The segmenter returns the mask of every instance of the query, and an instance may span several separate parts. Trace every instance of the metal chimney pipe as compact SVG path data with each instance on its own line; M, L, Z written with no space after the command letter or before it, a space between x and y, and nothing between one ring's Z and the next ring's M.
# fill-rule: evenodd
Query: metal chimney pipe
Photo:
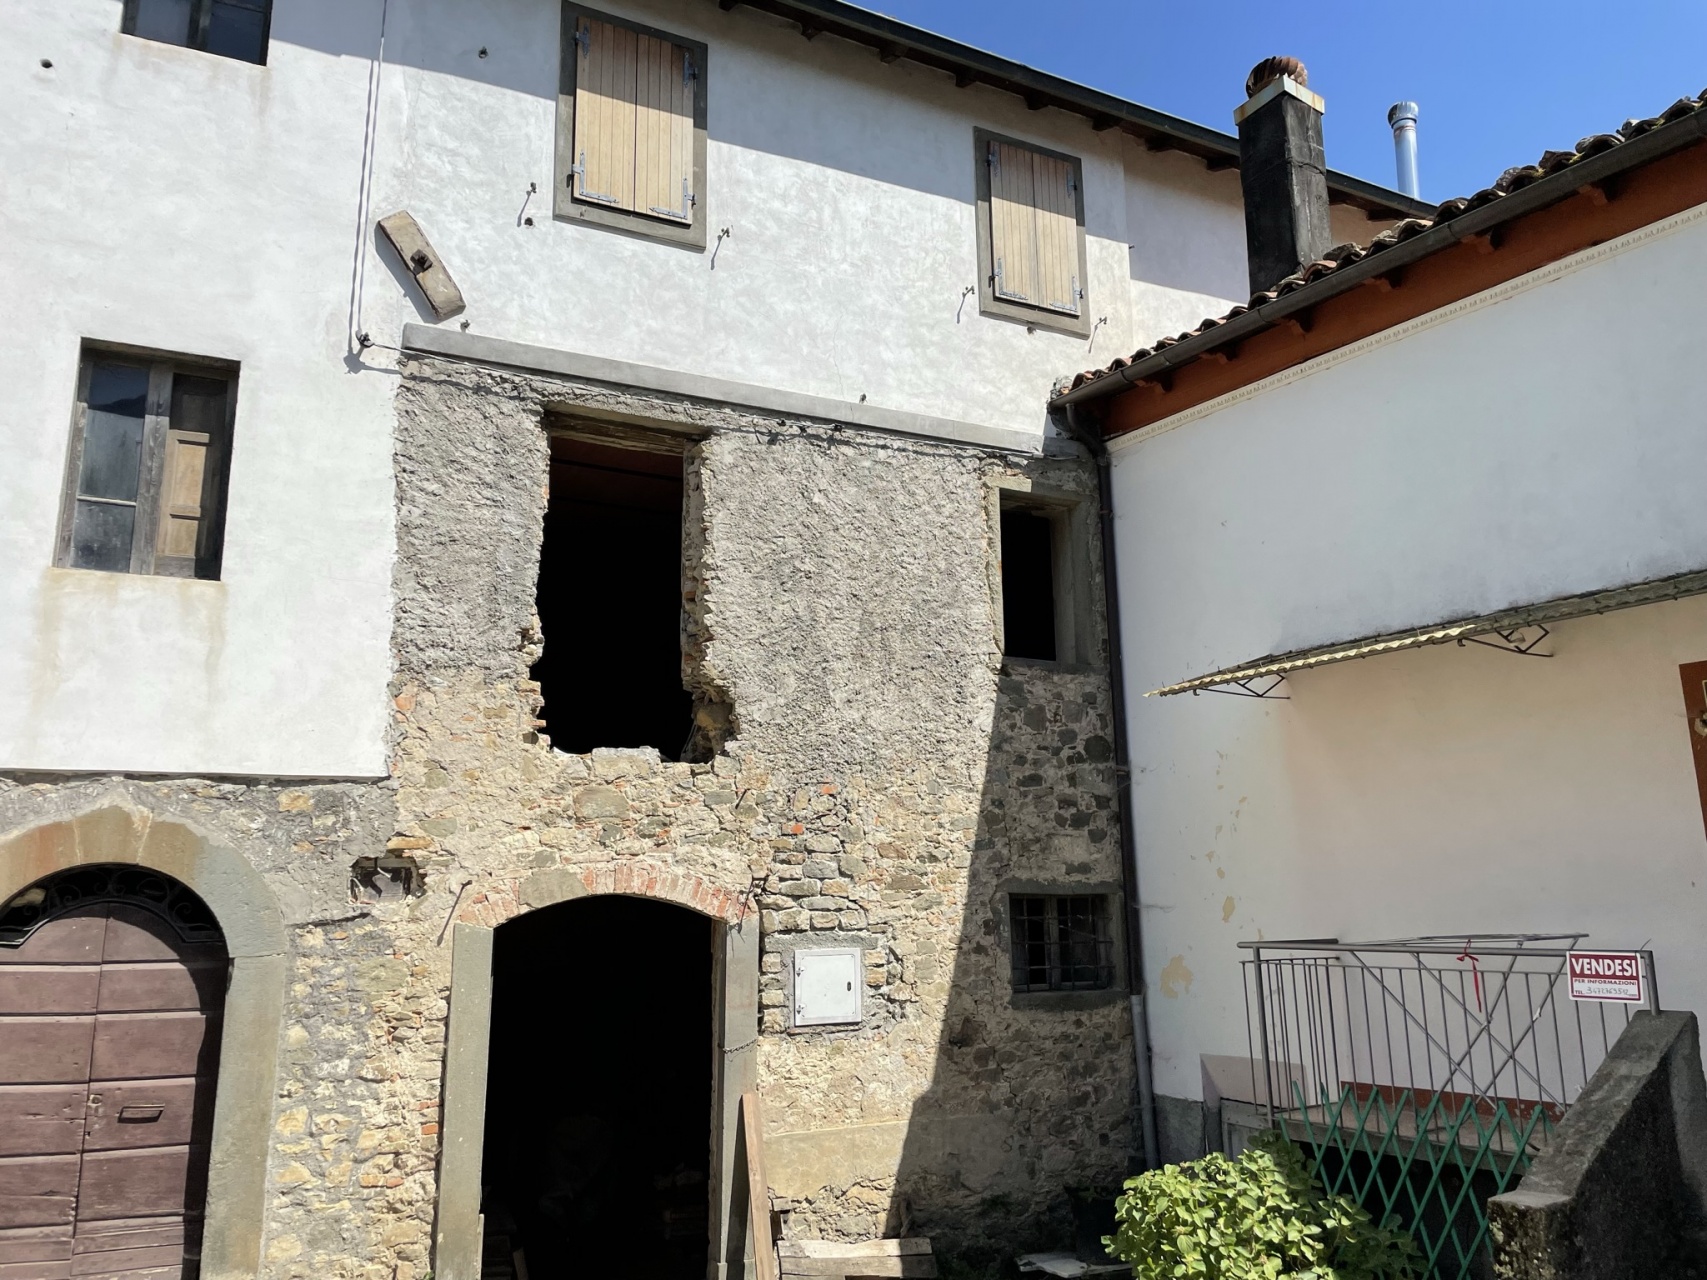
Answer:
M1420 197L1417 160L1417 132L1418 106L1415 102L1403 101L1392 106L1388 114L1388 120L1393 132L1396 157L1398 189L1408 196Z

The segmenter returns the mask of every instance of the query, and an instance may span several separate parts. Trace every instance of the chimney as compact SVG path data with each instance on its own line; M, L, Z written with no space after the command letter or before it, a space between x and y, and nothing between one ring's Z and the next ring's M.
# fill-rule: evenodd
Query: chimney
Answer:
M1417 161L1417 124L1419 109L1415 102L1405 101L1394 104L1388 114L1388 120L1393 132L1395 147L1398 190L1414 198L1420 195Z
M1266 290L1304 265L1321 257L1333 246L1322 132L1323 99L1307 90L1307 70L1296 58L1274 57L1257 64L1246 81L1248 100L1233 113L1240 140L1240 172L1244 203L1250 288L1253 294Z

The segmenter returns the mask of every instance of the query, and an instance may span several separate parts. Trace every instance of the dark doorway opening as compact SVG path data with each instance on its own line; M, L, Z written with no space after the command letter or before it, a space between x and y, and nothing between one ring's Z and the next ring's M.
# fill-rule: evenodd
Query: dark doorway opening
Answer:
M1000 521L1004 651L1006 656L1051 661L1057 658L1054 567L1055 553L1055 521L1045 514L1024 508L1003 506Z
M624 447L553 435L547 508L536 599L544 640L543 654L531 673L542 687L545 728L557 748L580 755L598 747L656 747L666 759L679 759L691 727L692 699L683 686L681 664L683 451L665 442L653 447Z
M483 1280L505 1280L519 1272L513 1255L522 1254L528 1280L583 1280L587 1277L622 1277L626 1280L704 1280L709 1256L709 1188L713 1074L713 924L707 917L670 904L637 898L596 897L545 908L504 924L496 931L483 1176Z

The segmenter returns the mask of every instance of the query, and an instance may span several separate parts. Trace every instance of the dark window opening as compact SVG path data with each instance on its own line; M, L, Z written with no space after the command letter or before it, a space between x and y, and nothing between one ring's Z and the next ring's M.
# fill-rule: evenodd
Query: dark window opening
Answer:
M1109 927L1107 898L1100 895L1011 895L1010 900L1012 935L1012 985L1015 992L1057 991L1107 989L1114 984L1113 943Z
M515 919L496 930L493 964L493 999L483 1166L483 1280L568 1280L582 1276L623 1277L627 1280L704 1280L709 1254L709 1186L713 1075L713 931L710 919L671 904L625 897L597 897L550 907Z
M123 34L200 50L219 56L264 65L266 58L270 22L271 0L126 0L121 22Z
M550 483L536 601L545 646L532 674L542 687L545 728L556 748L580 755L599 747L656 747L666 759L678 759L692 727L692 697L683 687L681 646L683 453L659 452L552 437Z
M1045 514L1022 508L1004 508L1001 512L1001 575L1003 606L1004 655L1013 657L1052 661L1057 658L1054 556L1055 522Z

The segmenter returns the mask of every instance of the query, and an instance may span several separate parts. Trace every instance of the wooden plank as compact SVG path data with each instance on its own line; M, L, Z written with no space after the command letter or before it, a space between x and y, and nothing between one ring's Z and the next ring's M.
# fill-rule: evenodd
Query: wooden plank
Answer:
M86 1107L86 1086L79 1082L41 1085L0 1085L0 1157L33 1155L76 1154L82 1147Z
M848 1259L814 1258L791 1258L782 1260L781 1277L786 1280L796 1277L833 1278L837 1280L863 1280L868 1277L899 1278L906 1280L934 1280L938 1273L934 1258L929 1255L905 1255L900 1257Z
M777 1257L772 1240L769 1190L763 1157L762 1120L758 1093L751 1091L742 1093L740 1107L743 1142L745 1148L748 1195L748 1214L751 1225L755 1258L755 1280L778 1280Z
M830 1258L851 1259L919 1254L930 1254L932 1250L930 1238L921 1237L853 1242L814 1240L781 1241L777 1245L779 1256L785 1258Z

